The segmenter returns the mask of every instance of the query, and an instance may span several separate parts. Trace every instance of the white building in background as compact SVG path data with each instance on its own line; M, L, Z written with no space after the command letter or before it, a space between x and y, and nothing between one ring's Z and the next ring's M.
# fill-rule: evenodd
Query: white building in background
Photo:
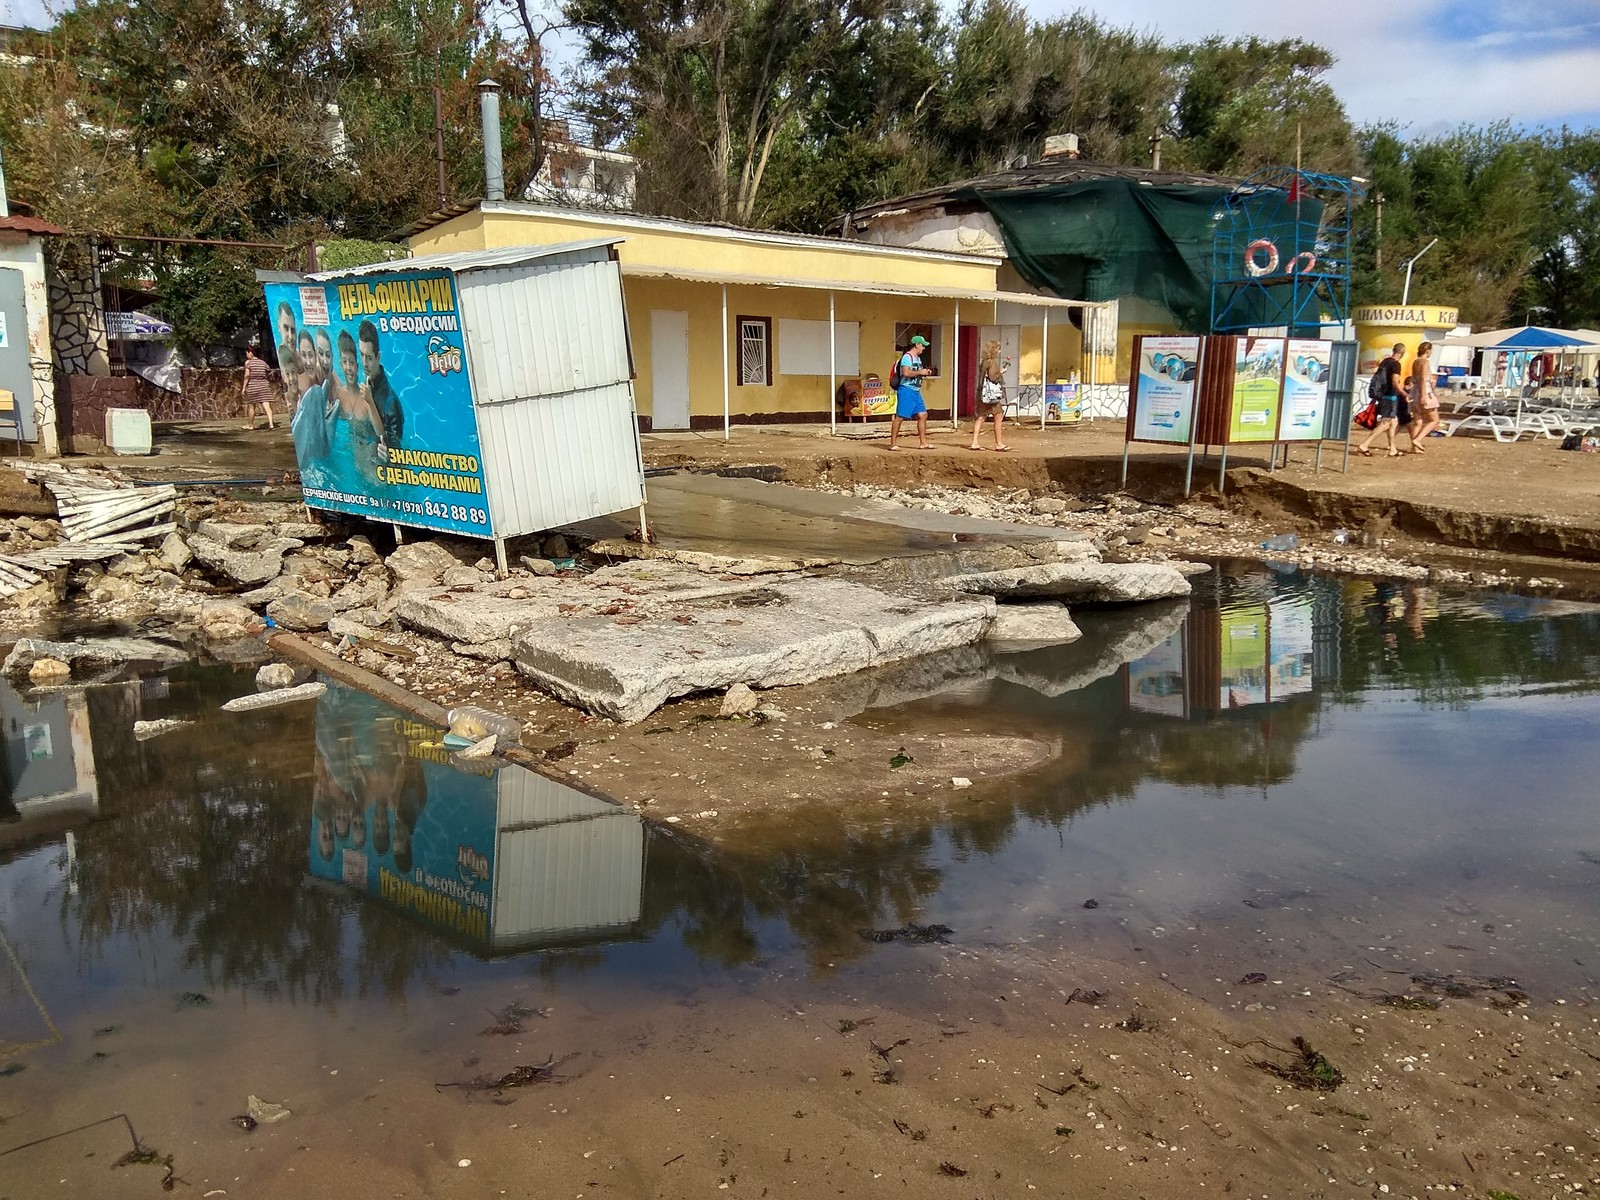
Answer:
M602 141L590 123L572 114L555 113L545 118L546 158L522 199L561 206L612 211L632 211L635 202L638 163L633 156L597 144Z

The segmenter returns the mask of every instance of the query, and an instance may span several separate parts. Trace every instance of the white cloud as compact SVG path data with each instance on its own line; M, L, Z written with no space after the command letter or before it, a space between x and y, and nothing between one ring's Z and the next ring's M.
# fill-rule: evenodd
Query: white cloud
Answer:
M1552 3L1546 26L1530 28L1522 6L1468 6L1470 18L1464 21L1460 5L1439 0L1348 0L1335 6L1292 0L1139 0L1023 0L1034 15L1049 18L1084 6L1112 25L1152 31L1168 41L1198 40L1215 34L1226 37L1299 38L1327 47L1339 60L1327 77L1357 124L1394 121L1414 133L1435 133L1469 124L1508 120L1517 125L1600 124L1600 51L1593 24L1571 19L1578 11L1593 12L1590 2Z

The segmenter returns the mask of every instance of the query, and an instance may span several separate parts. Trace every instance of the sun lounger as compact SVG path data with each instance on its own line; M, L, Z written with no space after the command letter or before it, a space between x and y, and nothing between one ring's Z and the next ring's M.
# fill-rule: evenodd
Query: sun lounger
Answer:
M1442 423L1441 429L1446 437L1452 437L1460 433L1479 431L1487 432L1500 442L1516 442L1526 430L1519 427L1515 417L1484 414L1477 414Z

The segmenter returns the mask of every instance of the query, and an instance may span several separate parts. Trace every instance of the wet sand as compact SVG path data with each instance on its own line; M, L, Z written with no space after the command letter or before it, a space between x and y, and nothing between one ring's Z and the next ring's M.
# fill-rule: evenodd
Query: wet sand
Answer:
M172 1157L184 1194L290 1198L333 1191L356 1199L402 1196L903 1196L910 1190L953 1196L1395 1195L1564 1195L1600 1175L1595 1078L1597 1023L1590 1006L1544 996L1499 1012L1485 997L1445 1000L1438 1012L1383 1009L1350 993L1390 986L1371 968L1338 984L1298 971L1253 985L1218 979L1200 997L1161 977L1156 962L1120 964L1034 946L992 945L957 934L953 946L883 946L867 963L829 972L738 970L733 984L660 991L582 986L580 964L553 963L560 996L535 977L413 988L403 1005L329 1010L234 997L186 1011L156 1000L116 1014L122 1030L102 1037L79 1027L0 1088L7 1146L126 1111L146 1145ZM122 1127L111 1123L7 1157L0 1196L158 1194L161 1166L110 1166L129 1144ZM1332 1092L1298 1090L1252 1063L1290 1061L1297 1036L1323 1054L1345 1081ZM555 1059L557 1081L500 1092L437 1086ZM290 1107L292 1117L246 1134L228 1123L251 1092ZM526 1018L522 1035L483 1035L494 1010L515 1001L550 1012ZM1068 1001L1075 988L1104 993L1098 1004Z

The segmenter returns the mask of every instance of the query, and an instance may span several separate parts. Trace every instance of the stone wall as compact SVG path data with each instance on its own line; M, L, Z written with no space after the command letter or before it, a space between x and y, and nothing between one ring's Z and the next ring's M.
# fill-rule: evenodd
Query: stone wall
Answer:
M249 414L242 395L243 369L183 368L183 393L173 393L157 387L137 375L109 376L57 373L55 379L60 443L67 453L98 454L105 452L105 411L109 408L134 408L148 411L153 422L242 420Z
M99 270L90 245L77 239L55 239L47 248L47 273L54 365L57 370L67 375L109 376L110 370Z

